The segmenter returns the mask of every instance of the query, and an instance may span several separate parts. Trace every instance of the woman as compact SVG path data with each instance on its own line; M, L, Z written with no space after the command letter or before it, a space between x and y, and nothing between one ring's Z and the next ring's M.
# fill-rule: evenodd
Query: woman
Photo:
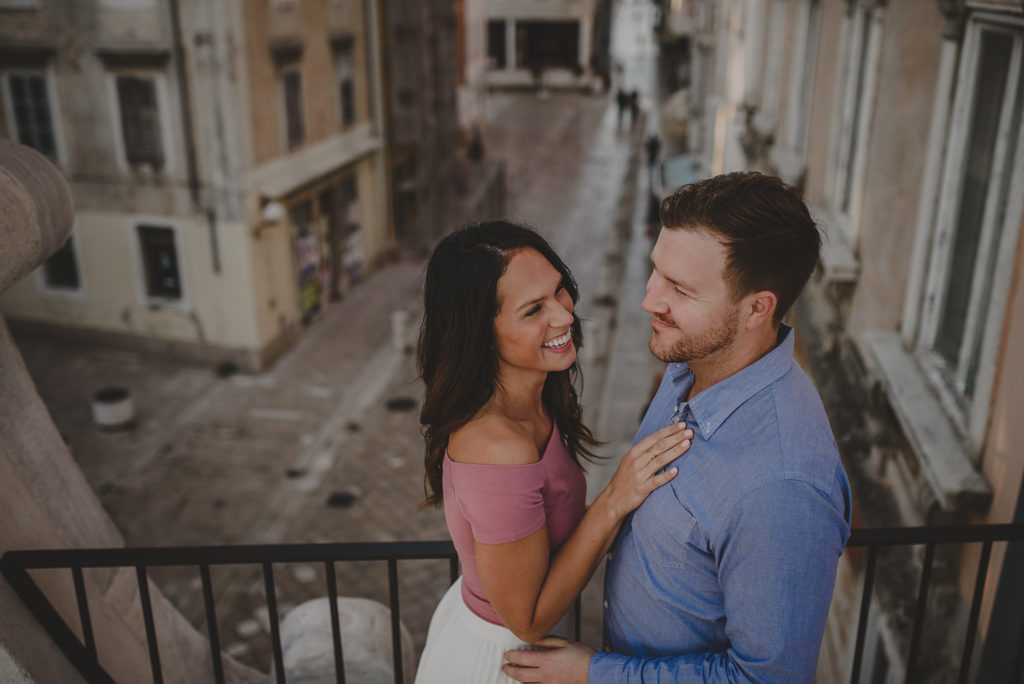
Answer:
M677 470L659 471L687 450L692 432L675 424L638 443L623 459L607 488L587 508L580 457L591 459L596 440L585 425L573 381L577 373L576 350L582 344L581 325L572 312L579 293L571 273L543 238L530 229L503 220L468 225L443 239L434 250L426 271L424 316L418 346L418 366L427 389L420 419L425 428L427 505L444 505L446 520L464 572L442 600L433 617L416 680L419 684L511 682L500 670L505 650L524 647L551 632L569 636L569 609L612 542L625 515L641 503L652 490L673 478Z

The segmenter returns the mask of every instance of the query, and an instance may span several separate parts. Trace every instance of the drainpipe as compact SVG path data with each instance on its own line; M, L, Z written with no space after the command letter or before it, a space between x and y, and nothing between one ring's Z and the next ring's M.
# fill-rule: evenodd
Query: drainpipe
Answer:
M194 208L204 215L207 221L213 267L214 273L220 274L221 270L220 251L215 208L202 203L198 173L195 134L192 121L191 102L186 67L184 59L184 47L181 24L179 0L169 0L170 14L173 39L172 51L177 75L185 149L186 165L190 195Z

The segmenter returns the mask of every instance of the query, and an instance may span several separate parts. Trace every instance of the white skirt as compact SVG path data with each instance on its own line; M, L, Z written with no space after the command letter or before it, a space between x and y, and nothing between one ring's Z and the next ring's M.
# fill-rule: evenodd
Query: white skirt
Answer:
M426 642L416 675L415 684L517 684L501 671L505 651L519 649L531 649L535 647L517 638L508 628L491 623L472 613L463 601L461 593L462 581L461 576L444 595L431 619ZM570 639L572 632L572 609L568 613L550 632Z

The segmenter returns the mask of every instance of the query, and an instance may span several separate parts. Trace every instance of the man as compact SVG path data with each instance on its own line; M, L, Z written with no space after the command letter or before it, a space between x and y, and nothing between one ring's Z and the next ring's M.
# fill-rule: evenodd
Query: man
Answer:
M568 682L812 682L840 555L848 538L851 503L849 484L818 394L793 357L794 331L780 322L813 272L819 258L820 236L804 203L792 188L776 178L755 173L733 173L684 186L661 204L662 229L652 253L653 270L642 307L652 314L651 352L669 366L637 434L638 440L670 422L684 420L695 432L690 451L675 462L679 475L651 495L623 525L607 564L605 626L610 653L597 653L584 645L551 637L539 643L550 650L507 652L504 672L520 682Z

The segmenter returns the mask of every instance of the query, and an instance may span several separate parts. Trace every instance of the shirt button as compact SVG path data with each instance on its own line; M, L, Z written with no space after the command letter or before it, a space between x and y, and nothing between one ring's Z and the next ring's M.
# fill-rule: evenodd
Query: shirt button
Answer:
M610 561L612 560L613 556L613 555L610 551L607 555L607 560Z
M609 603L606 599L603 603L603 606L606 611L609 607Z

